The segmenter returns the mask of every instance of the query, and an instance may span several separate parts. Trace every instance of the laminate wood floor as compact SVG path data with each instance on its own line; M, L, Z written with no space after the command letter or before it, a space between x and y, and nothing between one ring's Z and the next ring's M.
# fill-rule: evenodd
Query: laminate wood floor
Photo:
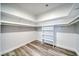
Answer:
M30 42L32 43L26 44L26 45L16 49L10 52L3 55L1 56L77 56L77 54L75 52L71 51L61 48L57 47L53 47L52 45L44 43L43 44L39 41L35 40L37 41Z

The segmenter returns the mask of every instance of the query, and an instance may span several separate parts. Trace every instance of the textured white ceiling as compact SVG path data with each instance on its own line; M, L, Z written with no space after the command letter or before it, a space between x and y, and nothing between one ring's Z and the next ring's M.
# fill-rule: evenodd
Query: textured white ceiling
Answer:
M65 4L63 3L15 3L11 4L6 4L8 5L16 8L20 10L24 10L22 11L27 12L35 16L45 13L51 10L52 9L53 9L58 6ZM44 6L47 4L48 4L48 7Z
M1 4L3 11L16 16L21 17L25 19L31 20L35 21L33 20L39 20L43 21L56 18L66 16L68 16L69 12L70 14L72 9L73 4L71 3L4 3L2 4ZM47 7L44 5L48 4L48 7ZM77 7L76 9L78 9ZM74 14L74 13L73 12L73 14Z
M34 15L37 15L47 12L52 9L62 4L58 3L52 3L48 4L48 7L44 6L47 4L38 3L40 4L35 4L31 3L33 4L22 4L18 5L20 6L25 10L30 13Z

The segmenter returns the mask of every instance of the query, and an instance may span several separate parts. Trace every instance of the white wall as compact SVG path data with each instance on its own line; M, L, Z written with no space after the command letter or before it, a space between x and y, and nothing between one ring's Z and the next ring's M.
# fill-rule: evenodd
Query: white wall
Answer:
M70 25L68 26L55 26L56 39L56 45L70 50L75 51L76 51L76 46L77 34L75 32L75 25Z
M2 53L5 53L12 50L24 45L35 40L36 40L36 34L37 36L36 31L36 30L37 29L28 27L24 27L18 26L20 27L16 26L4 26L6 25L2 26Z
M56 40L57 38L57 44L56 45L70 50L75 51L76 51L76 39L75 41L76 37L76 34L68 33L57 33Z
M76 48L79 56L79 22L77 22L76 25L75 30L77 35L76 39L77 37L76 44Z

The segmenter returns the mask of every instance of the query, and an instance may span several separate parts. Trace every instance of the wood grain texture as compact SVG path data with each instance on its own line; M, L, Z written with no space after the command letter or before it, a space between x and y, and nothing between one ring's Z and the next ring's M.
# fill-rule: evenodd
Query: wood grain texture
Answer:
M26 44L26 45L12 51L1 56L77 56L77 54L75 52L71 51L58 47L53 47L52 45L44 43L43 44L39 41L35 40L37 41L30 42L32 43Z

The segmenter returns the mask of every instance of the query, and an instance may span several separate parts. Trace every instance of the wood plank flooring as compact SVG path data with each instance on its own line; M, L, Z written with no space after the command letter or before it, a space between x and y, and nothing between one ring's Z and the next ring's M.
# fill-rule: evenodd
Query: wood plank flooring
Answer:
M37 41L30 42L32 43L26 44L26 45L12 51L1 56L77 56L77 54L75 52L64 49L57 47L54 48L53 46L45 43L42 44L41 42L36 40Z

